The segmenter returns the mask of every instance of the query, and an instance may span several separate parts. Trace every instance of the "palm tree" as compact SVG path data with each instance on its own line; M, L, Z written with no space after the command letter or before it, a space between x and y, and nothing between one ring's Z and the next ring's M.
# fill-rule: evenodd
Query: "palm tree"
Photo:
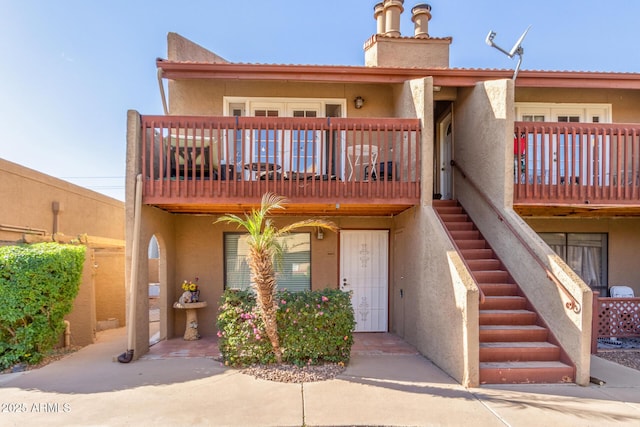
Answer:
M336 232L338 228L333 222L319 219L309 219L293 223L277 229L269 215L274 209L284 209L286 198L270 193L265 193L262 198L261 207L245 214L245 219L229 213L217 219L215 223L222 222L235 224L245 229L249 233L248 244L249 248L248 261L251 272L251 279L257 295L258 308L265 326L265 331L271 343L277 363L282 363L282 352L280 347L276 321L277 305L275 299L276 281L274 261L282 256L282 248L278 239L293 230L305 227L318 227Z

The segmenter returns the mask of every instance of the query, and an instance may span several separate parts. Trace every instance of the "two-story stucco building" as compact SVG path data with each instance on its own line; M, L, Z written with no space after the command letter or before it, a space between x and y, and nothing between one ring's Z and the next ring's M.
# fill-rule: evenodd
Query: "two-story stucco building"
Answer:
M276 220L281 224L307 217L328 217L341 228L337 234L312 229L290 236L278 285L291 289L338 288L352 292L358 332L394 332L466 386L490 382L565 381L588 384L593 290L605 294L608 285L627 284L640 291L633 255L640 247L640 150L640 73L521 71L513 81L513 70L458 69L449 67L450 37L432 37L427 30L432 8L422 3L406 11L402 0L385 0L373 8L378 31L364 43L364 66L232 63L176 34L168 35L168 57L157 61L166 115L156 117L129 111L127 154L127 264L138 266L131 283L137 295L135 355L148 351L148 311L145 307L148 241L155 235L160 246L161 335L165 338L182 334L185 313L171 308L180 295L182 280L198 277L205 308L198 311L201 334L215 334L216 303L224 289L250 286L243 235L231 226L213 223L221 214L245 212L258 205L265 191L287 196L290 205ZM399 31L401 19L413 19L416 34L404 37Z

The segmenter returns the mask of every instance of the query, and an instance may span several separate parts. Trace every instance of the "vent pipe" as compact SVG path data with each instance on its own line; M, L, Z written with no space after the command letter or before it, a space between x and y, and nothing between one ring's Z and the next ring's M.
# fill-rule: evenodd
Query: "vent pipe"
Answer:
M385 35L392 37L400 37L400 18L401 14L404 10L403 6L404 0L384 0L383 4L385 15Z
M432 16L431 13L431 5L424 3L426 4L419 4L415 6L411 9L412 15L412 20L414 24L414 33L415 38L429 38L428 29L428 23Z

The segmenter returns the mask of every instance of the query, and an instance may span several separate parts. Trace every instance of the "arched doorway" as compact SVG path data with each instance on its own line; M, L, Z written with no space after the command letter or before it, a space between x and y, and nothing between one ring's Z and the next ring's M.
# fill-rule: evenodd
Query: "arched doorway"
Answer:
M149 328L149 345L151 346L166 338L162 333L161 322L161 295L160 272L160 246L154 234L149 241L148 250L148 278Z

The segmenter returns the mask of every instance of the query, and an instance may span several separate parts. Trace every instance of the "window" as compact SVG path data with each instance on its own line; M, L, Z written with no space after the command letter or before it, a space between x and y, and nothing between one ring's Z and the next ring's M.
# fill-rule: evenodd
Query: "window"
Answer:
M338 159L337 152L340 147L329 147L327 143L328 136L318 131L312 131L301 128L292 130L270 129L263 129L251 131L236 131L233 147L228 150L233 151L226 156L234 161L238 170L248 163L272 163L278 165L284 172L303 172L313 174L335 172L335 163ZM315 118L328 117L343 117L343 113L346 109L346 100L327 99L263 98L224 97L224 114L234 116ZM331 165L326 164L329 149L333 149ZM335 135L333 141L338 141Z
M279 290L287 289L294 292L310 290L311 286L310 233L292 233L281 238L280 243L283 249L282 259L276 262L276 276ZM245 233L224 233L225 289L246 289L250 287L251 281L251 274L247 259L248 253L247 240L249 235Z
M593 290L600 293L600 296L606 296L608 279L607 266L607 234L601 233L538 233L541 237L581 278Z
M525 102L516 102L516 120L524 121L547 122L560 122L577 123L581 122L592 123L610 123L612 115L612 108L611 104L587 104L565 103L547 103Z

